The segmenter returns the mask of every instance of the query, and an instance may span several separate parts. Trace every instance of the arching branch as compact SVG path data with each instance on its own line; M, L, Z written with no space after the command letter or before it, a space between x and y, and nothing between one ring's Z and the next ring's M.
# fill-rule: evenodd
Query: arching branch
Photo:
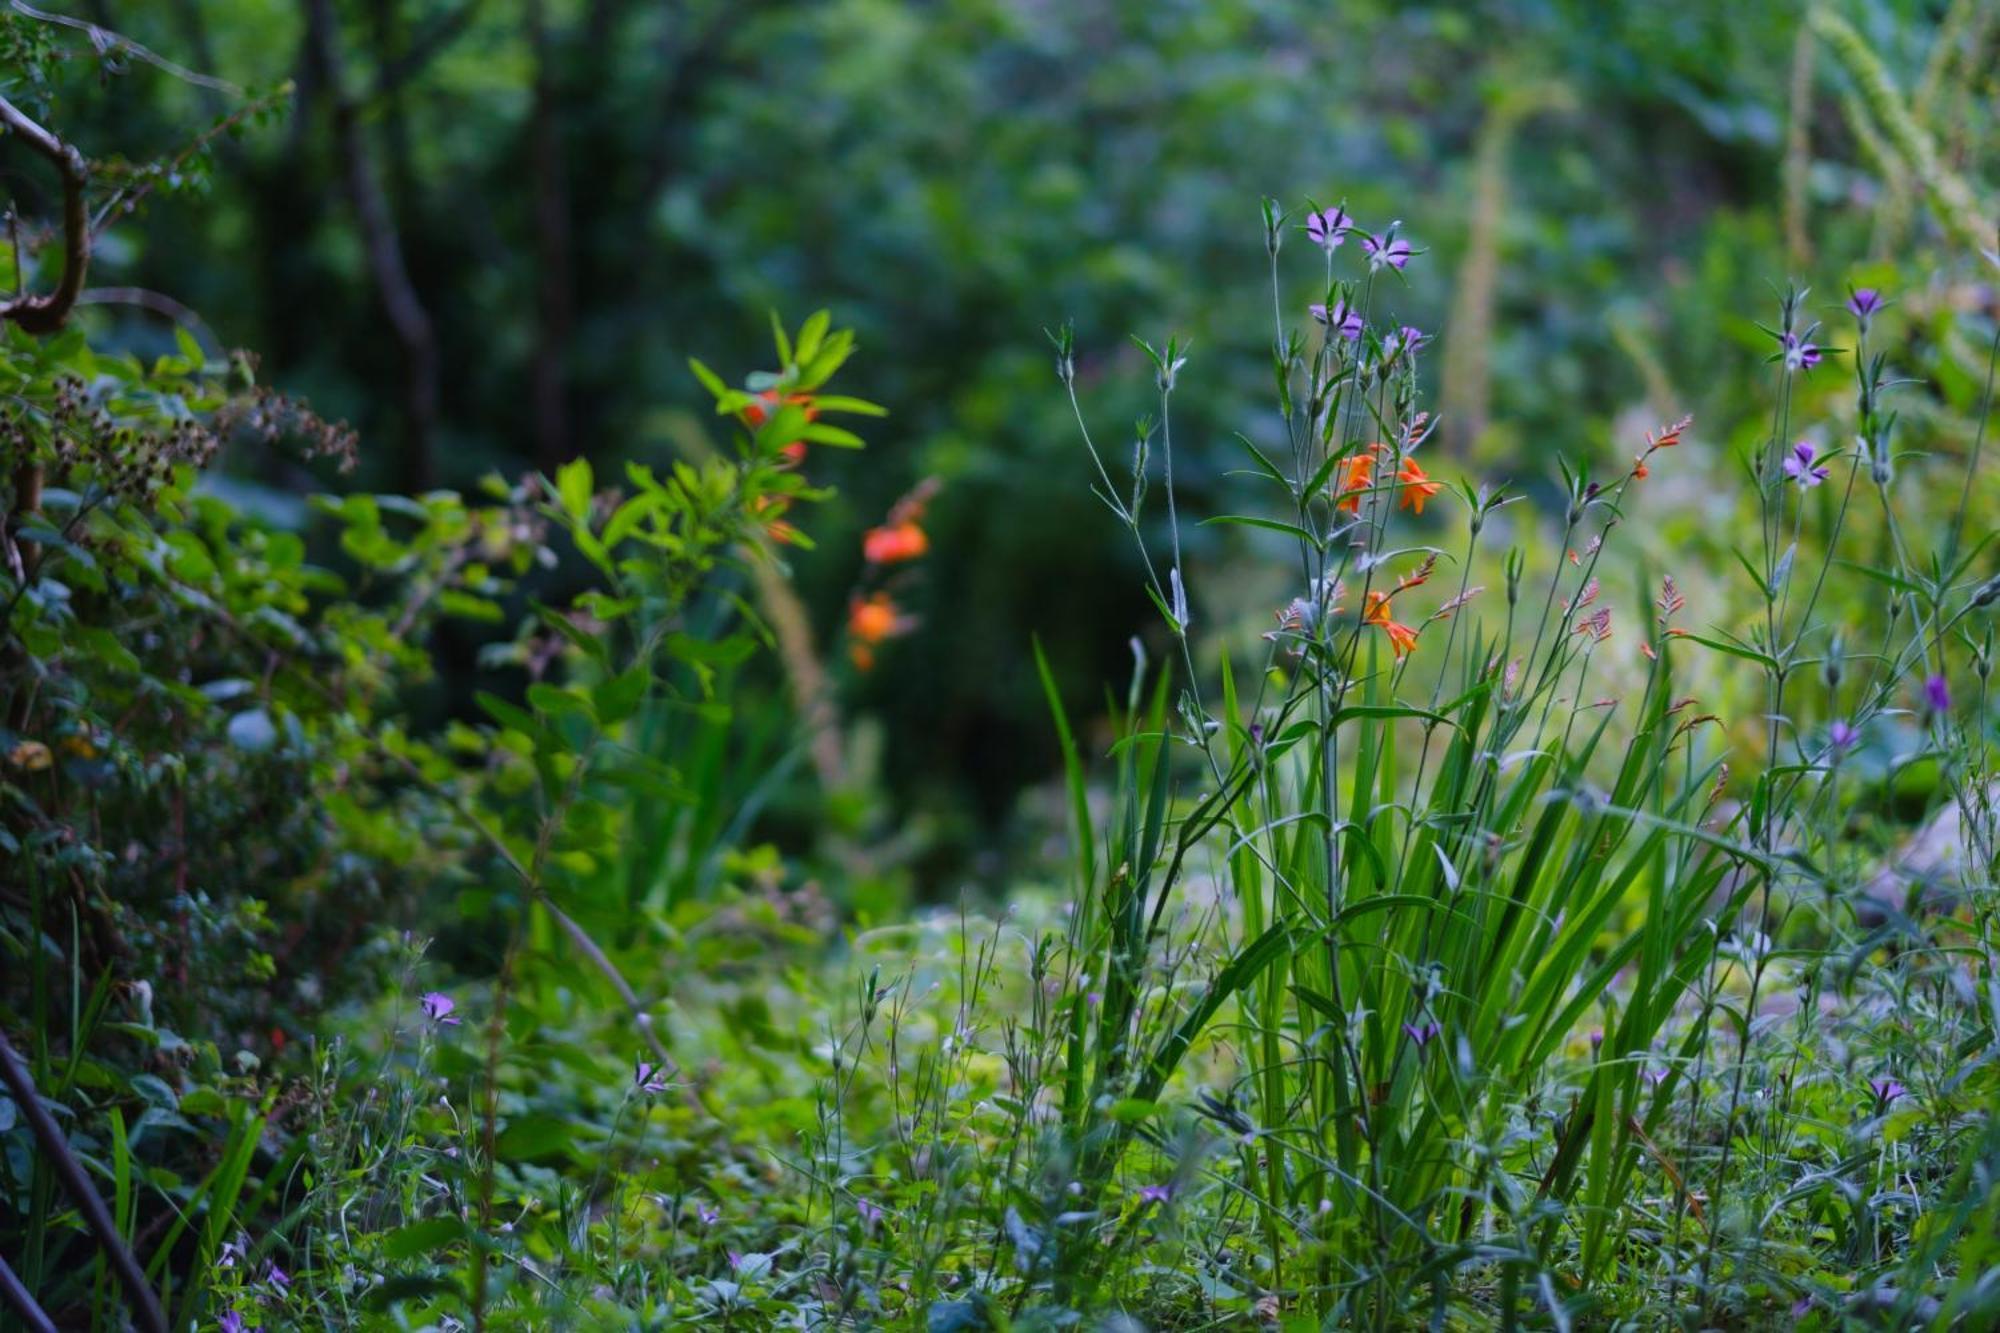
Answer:
M64 271L55 291L45 294L20 293L0 304L0 320L12 321L29 333L50 334L63 327L83 286L90 253L90 223L85 198L88 168L80 152L34 121L5 98L0 96L0 127L54 165L62 182Z

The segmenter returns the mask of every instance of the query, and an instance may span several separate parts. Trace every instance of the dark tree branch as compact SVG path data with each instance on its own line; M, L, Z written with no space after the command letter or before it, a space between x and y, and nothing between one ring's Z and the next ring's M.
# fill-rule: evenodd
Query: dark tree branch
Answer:
M168 1333L168 1322L156 1296L130 1249L124 1244L106 1204L94 1188L41 1100L20 1056L0 1032L0 1076L62 1184L104 1250L127 1295L138 1324L150 1333Z
M48 334L62 329L82 287L90 255L90 223L85 197L88 170L82 154L34 121L5 98L0 96L0 127L54 165L62 182L64 273L54 292L44 295L22 293L0 304L0 319L13 322L29 333Z
M430 444L438 413L438 352L433 324L409 276L389 204L372 167L354 99L347 90L336 19L329 0L306 0L309 54L332 105L335 138L369 263L389 323L403 349L406 363L406 450L404 481L411 490L425 489L431 482Z
M561 112L554 51L542 0L534 0L529 13L536 62L532 116L529 128L534 196L533 210L537 264L537 345L530 374L538 465L548 471L567 461L573 453L569 427L565 365L574 319L570 214L561 138Z
M3 1259L0 1259L0 1299L21 1318L32 1333L57 1333L56 1326L25 1286Z
M372 94L376 99L387 96L422 74L425 69L466 30L483 6L485 0L466 0L459 7L433 20L415 33L405 50L381 67L374 82Z

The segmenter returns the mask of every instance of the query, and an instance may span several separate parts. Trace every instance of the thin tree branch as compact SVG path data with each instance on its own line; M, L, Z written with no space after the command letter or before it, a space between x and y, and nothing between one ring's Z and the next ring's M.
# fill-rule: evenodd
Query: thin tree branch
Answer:
M371 96L378 99L388 96L419 75L468 28L484 4L484 0L466 0L458 8L434 20L415 34L404 51L381 67L374 81Z
M0 1257L0 1299L20 1317L32 1333L57 1333L56 1326L4 1259Z
M23 0L10 0L10 8L23 16L37 21L74 29L85 33L93 48L100 53L113 52L128 55L193 85L214 91L240 96L243 89L224 80L197 73L160 56L144 46L119 33L95 23L70 16L41 10Z
M208 355L218 357L224 354L224 348L211 329L196 311L164 293L137 287L86 288L76 299L76 305L125 305L148 311L189 330Z

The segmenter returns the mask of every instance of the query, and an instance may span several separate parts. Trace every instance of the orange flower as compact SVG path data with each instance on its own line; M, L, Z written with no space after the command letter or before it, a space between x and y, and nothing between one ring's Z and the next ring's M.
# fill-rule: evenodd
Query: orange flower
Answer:
M1337 510L1358 514L1361 496L1372 486L1372 473L1379 446L1371 444L1340 463L1341 477Z
M1413 650L1417 643L1418 631L1393 620L1390 615L1391 594L1371 590L1365 596L1364 623L1381 628L1387 634L1395 657L1399 660Z
M863 552L865 560L872 564L890 564L917 559L926 554L929 548L928 538L921 526L912 519L871 529L864 535Z
M747 426L754 429L762 425L781 401L780 396L775 390L766 390L756 394L756 400L739 410L739 419ZM819 414L812 395L803 393L784 396L783 402L801 407L808 422L816 420Z
M771 540L783 544L796 544L800 535L799 530L783 518L792 503L788 497L766 494L758 497L752 504L752 511L763 524L767 535Z
M1650 431L1646 433L1649 450L1674 447L1680 443L1680 437L1691 423L1693 417L1689 415L1668 426L1663 426L1657 435Z
M1633 457L1634 469L1633 474L1636 479L1646 479L1649 475L1649 469L1643 455Z
M914 619L902 613L888 592L877 592L864 599L857 597L851 601L848 623L851 656L856 666L863 671L871 669L874 663L874 647L890 639L906 633L916 625Z
M738 411L739 419L746 428L755 431L768 420L781 401L780 395L774 390L765 390L756 395L755 400ZM800 407L807 422L815 421L820 413L811 394L796 393L782 397L782 402ZM793 440L782 445L778 452L785 461L794 465L801 463L806 455L807 446L804 440Z
M1442 490L1441 485L1431 481L1413 458L1405 457L1398 472L1398 480L1404 483L1400 496L1399 507L1412 508L1417 515L1421 515L1426 501Z

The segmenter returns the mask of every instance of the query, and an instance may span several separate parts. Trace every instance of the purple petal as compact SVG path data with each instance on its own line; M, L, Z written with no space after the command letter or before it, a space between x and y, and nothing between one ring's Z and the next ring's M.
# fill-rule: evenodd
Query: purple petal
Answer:
M1925 683L1925 696L1927 704L1933 712L1942 713L1949 711L1951 704L1951 697L1946 677L1940 673L1928 678Z

